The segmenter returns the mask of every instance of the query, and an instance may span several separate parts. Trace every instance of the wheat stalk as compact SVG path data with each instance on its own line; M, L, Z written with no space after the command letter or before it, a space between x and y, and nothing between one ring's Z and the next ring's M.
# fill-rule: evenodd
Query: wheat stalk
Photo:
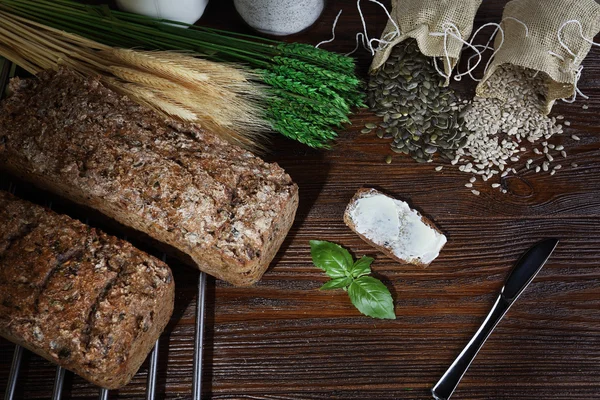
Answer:
M55 69L65 66L84 76L99 77L104 84L157 111L164 115L195 123L231 142L248 149L263 150L259 142L262 138L263 132L272 129L266 118L266 113L259 102L267 97L259 85L251 81L253 74L232 66L194 58L190 54L169 52L144 52L126 49L115 49L5 12L0 10L0 55L16 63L34 74L49 68Z
M171 81L171 80L160 77L153 74L138 70L130 67L118 66L110 66L109 71L116 77L126 82L135 83L141 86L149 87L157 89L167 89L171 90L180 88L180 85Z
M166 61L160 58L159 52L150 52L116 48L103 52L104 55L110 58L113 58L113 62L129 65L133 65L148 72L171 79L182 82L205 82L209 80L209 76L206 73L186 68L173 62Z
M138 102L151 108L158 108L158 111L167 116L175 117L188 122L198 122L198 116L191 110L183 106L161 98L156 92L156 91L147 87L132 83L123 83L117 80L110 78L105 78L104 82L117 91L125 94L134 99Z

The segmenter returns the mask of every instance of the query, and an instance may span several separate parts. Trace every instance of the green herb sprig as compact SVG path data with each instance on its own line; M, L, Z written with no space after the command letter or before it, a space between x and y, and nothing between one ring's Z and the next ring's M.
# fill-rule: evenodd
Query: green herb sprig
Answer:
M331 279L319 289L326 290L342 288L347 291L353 305L364 315L381 319L395 319L394 304L391 294L385 285L380 280L368 275L372 272L370 266L374 258L365 256L355 261L350 253L342 247L334 243L323 241L311 240L310 244L313 263L324 271Z

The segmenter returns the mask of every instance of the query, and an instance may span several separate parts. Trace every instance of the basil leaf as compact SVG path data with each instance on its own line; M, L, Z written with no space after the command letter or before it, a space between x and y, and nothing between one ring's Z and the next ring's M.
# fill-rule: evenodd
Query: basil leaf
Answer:
M320 241L312 240L310 242L312 259L315 265L325 271L328 276L334 279L349 276L349 272L353 264L353 259L351 255L347 250L336 244L325 241Z
M368 276L362 276L351 283L348 289L348 293L352 302L359 311L365 315L375 318L386 319L395 319L394 306L390 292L382 282L375 278Z
M358 278L364 275L371 273L370 266L374 259L370 257L364 256L355 262L351 270L352 277Z
M348 277L343 277L345 278L339 278L333 279L324 284L320 289L321 290L327 290L340 288L344 288L351 284L352 282L352 278Z

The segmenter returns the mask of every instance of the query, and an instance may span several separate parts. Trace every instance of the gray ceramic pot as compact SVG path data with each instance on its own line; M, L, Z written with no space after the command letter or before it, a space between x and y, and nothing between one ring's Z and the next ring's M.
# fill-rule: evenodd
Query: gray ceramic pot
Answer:
M282 36L299 32L309 27L316 21L323 11L324 5L324 0L234 0L235 7L242 18L253 28L258 31L266 34Z

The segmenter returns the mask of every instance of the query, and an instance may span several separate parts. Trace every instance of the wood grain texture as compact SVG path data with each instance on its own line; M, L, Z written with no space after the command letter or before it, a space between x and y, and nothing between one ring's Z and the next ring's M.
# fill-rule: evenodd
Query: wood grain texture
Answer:
M564 114L571 123L566 135L554 139L565 146L569 156L555 177L530 172L504 180L507 195L481 185L478 198L463 186L469 177L448 166L436 173L432 164L421 165L395 154L391 165L383 161L390 152L387 141L359 133L364 123L377 118L366 110L358 111L331 151L316 151L281 138L274 138L269 159L282 165L300 186L300 206L294 226L267 274L256 287L242 289L209 279L207 298L207 327L204 394L207 399L291 400L296 399L430 399L429 391L481 323L514 262L530 245L547 236L562 239L552 258L490 337L456 391L452 399L600 399L600 160L600 121L600 51L594 48L586 60L580 87L589 97L587 110L582 109L582 102L556 104L553 115ZM437 260L428 269L396 263L369 247L346 227L341 219L346 205L358 187L372 186L407 201L434 221L448 235L448 243ZM311 262L308 244L311 239L332 240L351 250L355 256L374 255L373 270L393 292L398 320L380 321L360 316L343 291L318 291L327 278ZM160 399L191 399L194 315L197 272L168 259L175 273L177 292L175 315L161 341L158 388ZM340 52L352 51L361 24L354 2L330 0L320 20L306 32L285 39L315 44L330 37L331 25L339 9L343 9L334 42L323 47ZM18 399L47 399L50 395L55 370L38 356L25 355ZM212 1L201 23L249 33L229 1ZM35 199L53 198L55 207L82 219L89 213L22 183L18 187L19 196ZM68 373L64 399L97 399L97 389ZM375 3L361 2L371 37L377 37L385 25L385 14ZM143 399L146 365L130 385L109 395L111 399ZM485 1L477 15L476 25L499 20L505 1ZM4 391L13 350L12 344L0 340L0 393ZM361 75L365 75L371 56L363 50L357 53ZM90 222L118 234L123 232L95 215ZM462 81L459 90L471 94L474 85ZM579 143L570 138L571 133L582 137ZM151 252L156 251L142 243L134 243Z

